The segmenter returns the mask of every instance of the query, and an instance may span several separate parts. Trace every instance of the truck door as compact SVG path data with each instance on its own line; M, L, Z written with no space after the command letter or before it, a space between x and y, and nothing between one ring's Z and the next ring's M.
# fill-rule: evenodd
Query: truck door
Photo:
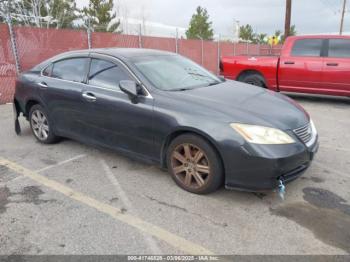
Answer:
M300 39L295 41L289 56L281 56L280 61L279 73L278 77L279 83L279 87L281 91L299 92L312 93L319 92L319 89L323 87L322 78L323 61L322 52L325 40L316 38L309 38L307 39Z
M350 39L335 38L327 40L327 53L324 59L323 70L323 74L322 78L325 85L324 89L324 93L332 95L350 95Z

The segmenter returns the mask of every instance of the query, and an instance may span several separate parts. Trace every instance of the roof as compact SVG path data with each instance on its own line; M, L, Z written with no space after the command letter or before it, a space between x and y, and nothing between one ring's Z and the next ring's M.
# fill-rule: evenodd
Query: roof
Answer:
M117 58L123 59L127 59L136 57L157 56L172 55L176 55L175 53L164 51L151 49L133 48L97 48L95 49L88 49L74 50L62 53L48 59L44 61L36 66L35 66L30 70L40 70L46 66L50 62L56 61L62 59L68 58L71 56L84 54L87 55L92 52L95 53L108 55L113 56Z
M130 58L146 56L150 56L171 55L175 55L174 53L165 51L151 49L133 48L100 48L96 49L91 49L87 51L92 52L109 55L117 57Z

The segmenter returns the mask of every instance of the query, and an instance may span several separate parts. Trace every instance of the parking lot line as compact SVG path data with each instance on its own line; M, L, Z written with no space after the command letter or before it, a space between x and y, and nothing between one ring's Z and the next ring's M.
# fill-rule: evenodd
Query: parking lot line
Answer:
M130 210L134 211L134 210L133 206L124 190L122 188L119 182L105 161L105 160L101 159L100 162L108 179L115 188L116 191L121 201L125 206L128 209L126 210ZM145 241L146 241L152 252L152 254L160 254L162 253L160 249L157 244L152 237L147 234L144 234ZM137 214L134 213L136 216Z
M205 248L186 239L176 235L162 228L145 221L137 217L127 214L120 209L114 207L99 201L62 184L39 174L36 172L28 169L12 161L0 157L0 165L5 166L14 171L39 183L70 198L95 209L112 217L117 220L129 225L141 231L151 235L167 243L177 249L180 250L186 254L201 255L205 254L210 255L214 254L213 252Z
M43 171L45 171L52 168L62 165L75 160L82 158L86 156L85 154L81 154L81 155L76 156L66 160L56 163L57 164L47 166L41 169L34 171L38 173L39 173Z

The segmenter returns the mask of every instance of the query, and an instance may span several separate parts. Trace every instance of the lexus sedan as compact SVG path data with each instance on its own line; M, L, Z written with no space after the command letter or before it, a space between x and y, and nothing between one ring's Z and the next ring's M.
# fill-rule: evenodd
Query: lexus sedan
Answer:
M271 190L300 176L309 166L318 148L318 135L310 116L300 105L284 95L234 81L230 81L217 77L195 63L179 55L161 51L141 49L113 49L94 49L68 52L51 58L19 76L16 85L14 104L16 132L20 133L18 116L23 114L30 123L33 134L38 141L46 144L58 141L59 137L66 137L96 146L103 146L137 158L154 162L167 169L176 183L182 188L193 193L203 194L213 192L224 184L226 188L252 191Z

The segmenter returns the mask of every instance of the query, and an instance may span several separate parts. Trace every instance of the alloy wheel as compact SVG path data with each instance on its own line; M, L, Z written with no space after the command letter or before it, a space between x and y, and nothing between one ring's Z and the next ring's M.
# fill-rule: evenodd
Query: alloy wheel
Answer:
M207 157L203 150L196 146L195 145L186 143L178 145L173 151L171 155L171 167L176 178L185 188L192 189L198 189L202 188L206 186L211 175L211 170L209 162Z
M43 141L47 139L49 135L49 124L47 119L45 115L39 110L35 110L32 114L31 119L31 124L33 131L35 135L39 140Z

